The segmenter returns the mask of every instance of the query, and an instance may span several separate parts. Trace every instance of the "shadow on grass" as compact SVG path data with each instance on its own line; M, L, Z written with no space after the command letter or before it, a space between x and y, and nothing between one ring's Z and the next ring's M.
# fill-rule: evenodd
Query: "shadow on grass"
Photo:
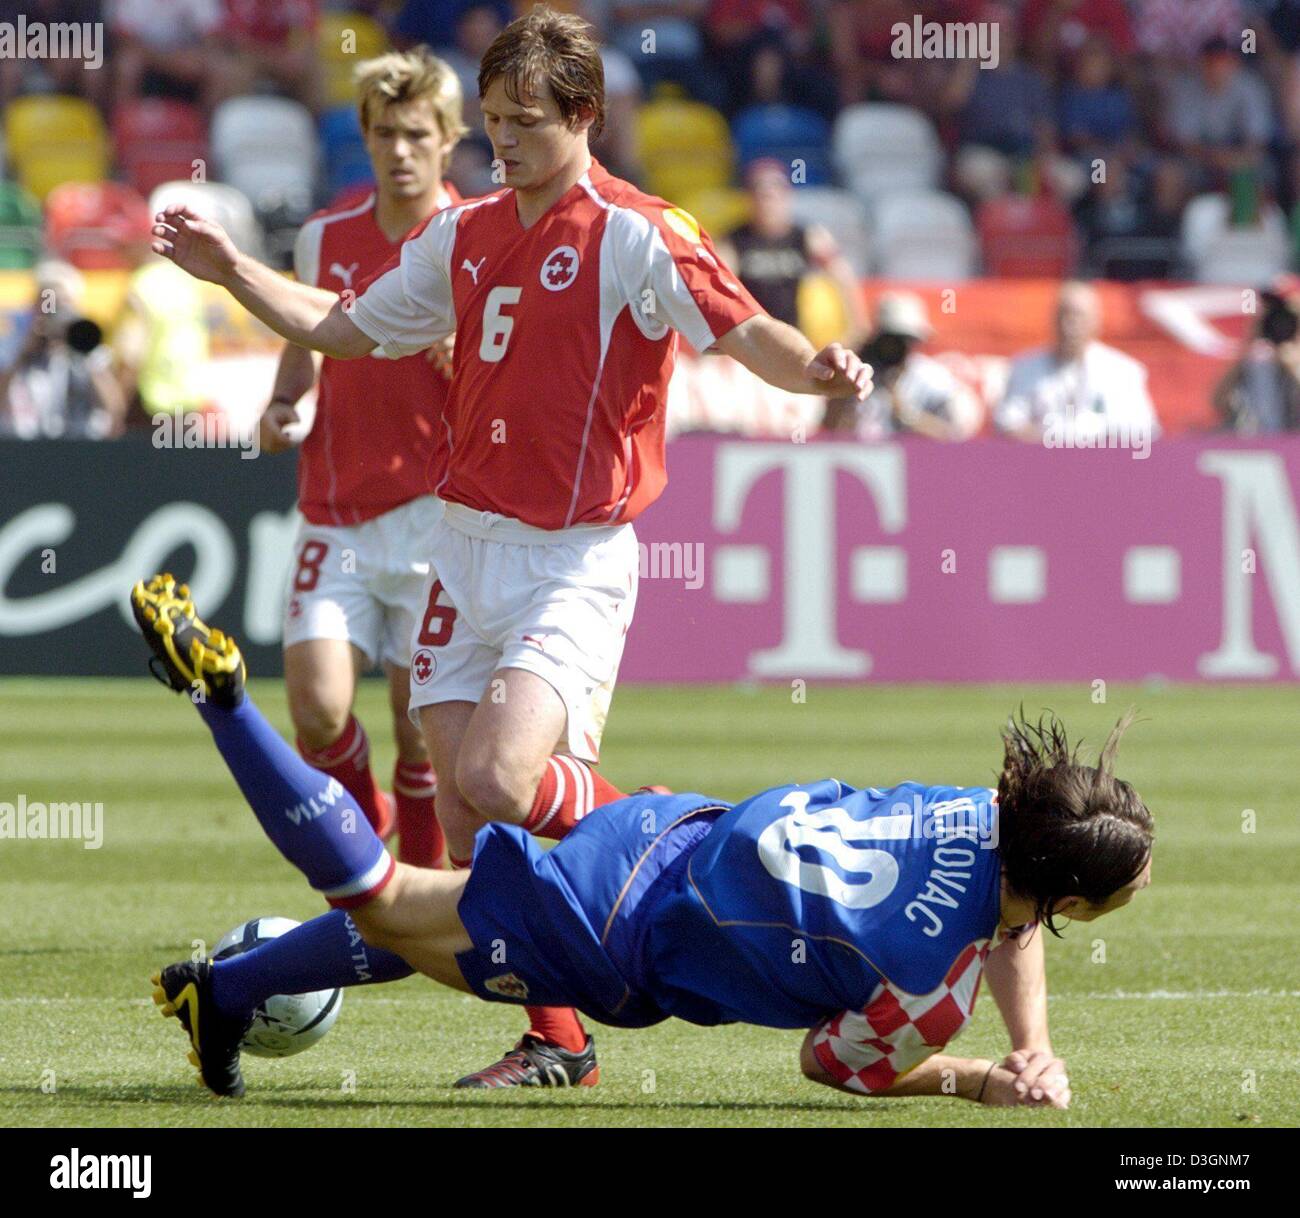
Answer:
M866 1113L878 1104L852 1100L761 1102L691 1100L666 1102L649 1096L645 1101L582 1099L575 1091L547 1097L535 1091L498 1093L464 1092L454 1095L411 1098L373 1099L340 1095L330 1097L251 1091L241 1100L219 1100L194 1086L136 1084L132 1085L60 1085L55 1097L100 1107L162 1103L209 1110L217 1102L233 1116L240 1111L254 1113L260 1109L308 1110L323 1113L358 1110L464 1111L480 1107L495 1109L613 1112L657 1110L676 1112L749 1112L832 1113L858 1108ZM0 1086L0 1096L33 1097L32 1087Z

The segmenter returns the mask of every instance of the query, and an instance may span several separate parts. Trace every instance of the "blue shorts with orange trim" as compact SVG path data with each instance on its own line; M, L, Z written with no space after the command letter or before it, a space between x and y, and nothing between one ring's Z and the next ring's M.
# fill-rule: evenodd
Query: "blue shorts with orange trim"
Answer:
M543 851L532 837L516 826L490 824L477 834L472 870L457 911L475 947L456 956L462 973L474 992L485 1000L574 1007L601 1023L644 1028L668 1017L640 981L640 963L645 931L660 897L674 890L691 854L730 805L699 794L679 795L636 794L592 812L555 848Z

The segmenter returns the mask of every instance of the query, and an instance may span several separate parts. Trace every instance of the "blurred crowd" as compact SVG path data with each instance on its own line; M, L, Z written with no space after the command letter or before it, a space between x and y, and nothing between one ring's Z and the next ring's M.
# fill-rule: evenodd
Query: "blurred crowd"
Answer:
M1032 439L1051 415L1155 420L1141 365L1103 343L1096 297L1082 280L1172 278L1273 288L1213 398L1225 425L1258 432L1300 427L1300 358L1288 272L1300 246L1300 0L552 0L590 20L603 40L609 119L594 150L609 169L694 211L768 310L811 331L832 328L878 367L878 391L860 411L832 410L826 424L870 438L903 429L952 440L989 428ZM104 68L90 71L74 58L0 59L5 144L0 177L0 267L37 270L32 316L0 349L0 434L114 435L130 420L202 408L194 365L207 357L200 299L146 251L147 218L167 189L193 187L246 248L287 267L295 230L313 209L365 183L369 171L351 93L355 63L386 48L429 44L461 77L471 132L456 150L449 176L466 197L496 188L476 102L479 57L521 5L495 0L26 0L0 4L0 21L104 23ZM1014 362L1005 400L986 413L923 347L937 336L918 297L891 292L868 317L859 291L863 277L954 282L977 275L1054 277L1066 283L1044 347ZM120 317L105 336L76 307L83 273L112 266L133 276ZM960 57L935 57L898 33L970 23L983 30Z

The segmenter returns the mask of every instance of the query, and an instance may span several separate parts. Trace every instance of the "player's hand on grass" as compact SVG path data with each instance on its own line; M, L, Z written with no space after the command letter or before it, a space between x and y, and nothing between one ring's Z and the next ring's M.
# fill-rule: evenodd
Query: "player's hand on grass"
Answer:
M287 428L300 422L296 407L282 402L270 404L259 421L259 444L262 451L273 453L281 452L293 446L297 441L287 432Z
M831 343L820 351L807 366L809 377L820 384L821 389L828 398L853 398L863 401L873 389L872 369L861 361L855 353L838 343Z
M1015 1075L1013 1086L1019 1103L1034 1106L1068 1107L1071 1095L1065 1063L1048 1049L1030 1050L1014 1050L1001 1065Z
M234 272L239 254L234 244L220 224L205 219L186 204L172 204L156 214L151 249L172 261L194 277L220 284L226 283Z

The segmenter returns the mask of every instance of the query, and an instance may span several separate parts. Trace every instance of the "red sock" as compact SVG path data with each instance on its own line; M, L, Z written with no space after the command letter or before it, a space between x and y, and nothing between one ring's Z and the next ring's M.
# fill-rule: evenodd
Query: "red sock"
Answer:
M370 754L368 737L359 721L352 715L337 741L318 752L313 752L299 739L296 744L300 755L311 765L339 781L358 803L371 826L381 838L391 833L393 817L390 798L380 789L370 769L369 760Z
M448 861L451 869L456 871L463 870L470 868L472 861L472 857L461 859L454 857L448 850Z
M430 762L399 762L395 765L393 787L395 801L399 852L399 861L420 867L436 868L443 852L444 838L435 811L436 775Z
M555 1007L529 1007L525 1008L530 1020L529 1031L551 1044L557 1045L571 1052L580 1052L586 1044L587 1036L575 1010L571 1008Z
M587 763L569 755L553 755L549 759L536 793L532 808L522 827L531 834L560 841L584 816L597 807L624 798L625 794L603 779L596 770Z

